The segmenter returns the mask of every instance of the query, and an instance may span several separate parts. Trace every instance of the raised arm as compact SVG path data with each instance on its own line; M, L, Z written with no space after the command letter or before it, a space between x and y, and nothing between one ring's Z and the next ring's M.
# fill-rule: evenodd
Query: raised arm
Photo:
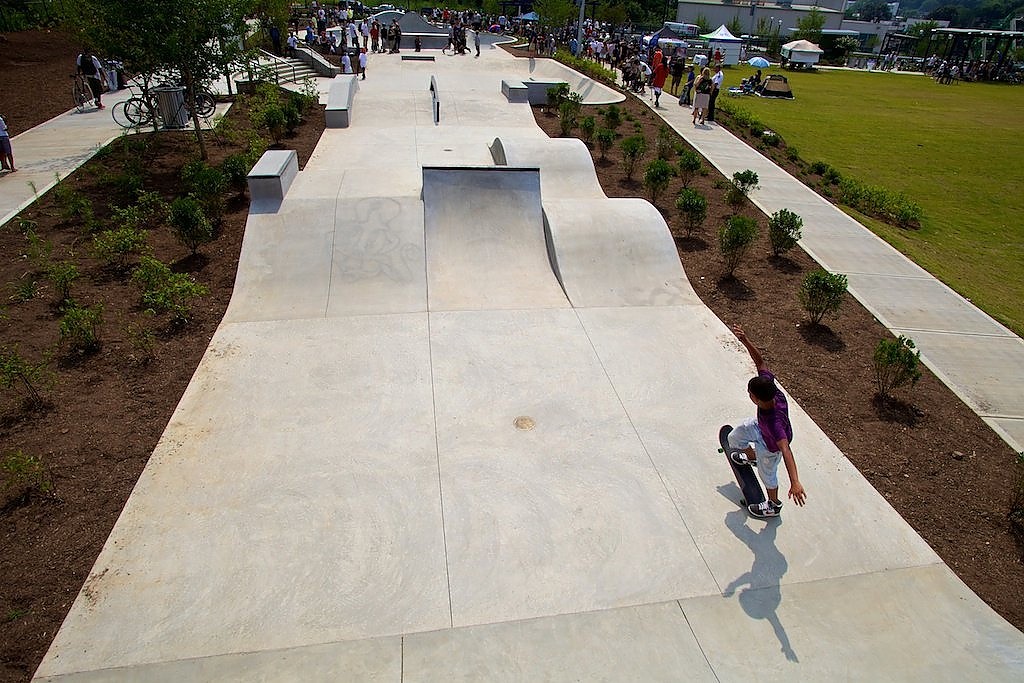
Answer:
M748 352L756 368L759 372L767 368L766 364L762 355L758 349L753 344L739 325L734 325L732 329L737 338L744 346Z

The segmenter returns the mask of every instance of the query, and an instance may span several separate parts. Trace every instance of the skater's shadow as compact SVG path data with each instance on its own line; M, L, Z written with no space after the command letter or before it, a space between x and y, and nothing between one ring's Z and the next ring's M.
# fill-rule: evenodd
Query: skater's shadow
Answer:
M724 597L730 598L739 591L738 601L749 618L768 620L781 646L781 651L790 662L800 662L777 613L781 600L780 580L788 568L788 562L776 546L776 536L781 520L776 519L765 522L763 528L757 531L747 525L748 516L745 510L739 509L726 514L725 522L730 531L754 553L754 559L751 569L735 579L723 590ZM740 497L739 489L733 484L719 487L720 493L735 503Z

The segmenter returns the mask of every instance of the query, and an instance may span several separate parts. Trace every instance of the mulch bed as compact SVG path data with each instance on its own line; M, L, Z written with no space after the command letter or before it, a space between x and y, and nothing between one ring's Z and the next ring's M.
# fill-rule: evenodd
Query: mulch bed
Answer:
M182 327L143 312L128 270L111 270L91 255L91 235L84 234L80 225L62 218L61 205L53 190L0 230L0 287L3 291L4 316L0 319L0 347L16 347L23 358L40 359L49 354L54 383L43 391L48 401L44 408L30 408L13 389L0 393L0 457L18 450L41 458L54 487L49 491L0 490L0 681L25 681L33 674L77 594L223 316L232 291L248 208L248 196L231 196L216 239L192 258L166 227L147 231L151 254L179 272L189 272L210 291L195 304L190 322ZM143 187L170 200L181 193L180 168L199 155L194 133L146 133L118 140L60 184L91 201L97 218L105 222L114 206L129 205L124 172L126 165L143 171ZM82 305L102 304L101 348L92 355L72 354L59 344L59 312L54 288L27 254L30 250L21 226L22 219L35 221L35 232L51 244L50 260L74 260L82 274L72 287L72 298ZM11 117L25 129L69 108L70 98L61 98L56 113L39 106L47 99L28 87L5 91L5 111L31 113L34 118ZM238 134L236 142L207 136L211 165L244 148L244 136L252 127L245 104L235 104L226 117ZM306 163L325 126L322 106L311 111L293 137L286 137L279 147L298 150L300 166ZM0 65L24 58L9 53L36 43L33 37L12 33L0 47ZM139 330L145 328L153 334L152 359L139 343ZM51 73L63 74L67 67L48 44ZM18 67L8 67L4 79L23 77ZM36 282L34 297L23 301L19 295Z
M707 175L698 175L689 185L706 196L709 207L703 227L688 238L674 201L683 186L678 176L656 202L674 237L686 275L703 302L728 325L740 324L762 351L790 395L802 406L867 479L979 596L1016 627L1024 629L1024 604L1019 597L1024 580L1024 548L1013 532L1008 516L1013 496L1015 452L926 368L914 389L897 391L897 401L880 402L876 399L872 357L879 340L893 335L854 299L848 295L839 313L818 326L810 325L796 295L804 276L820 267L800 247L773 258L767 235L767 217L748 201L737 209L725 202L727 180L707 163ZM749 256L729 278L717 242L718 230L736 213L757 220L760 235ZM596 144L590 144L599 181L608 197L648 197L640 179L653 151L640 162L632 180L627 181L618 144L601 161ZM617 131L624 136L642 133L651 149L663 120L631 94L619 107L629 117ZM536 122L552 137L560 137L558 117L540 106L534 108ZM600 107L584 106L581 116L595 116L601 127ZM809 491L808 514L814 513L814 491ZM692 150L681 138L673 133L678 144ZM799 440L794 449L799 461Z

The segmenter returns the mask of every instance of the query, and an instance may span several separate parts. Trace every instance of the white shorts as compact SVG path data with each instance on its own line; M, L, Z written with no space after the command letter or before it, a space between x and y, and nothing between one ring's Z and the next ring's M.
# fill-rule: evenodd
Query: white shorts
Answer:
M756 418L749 418L733 429L728 438L730 446L734 448L745 448L749 445L753 445L757 462L757 470L762 482L766 488L773 489L778 488L777 470L782 458L782 453L768 450Z

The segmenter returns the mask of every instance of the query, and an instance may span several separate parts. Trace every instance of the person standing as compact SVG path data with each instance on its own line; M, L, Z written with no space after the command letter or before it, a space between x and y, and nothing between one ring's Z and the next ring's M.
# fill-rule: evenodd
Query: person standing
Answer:
M474 41L475 53L476 51L475 57L479 58L481 50L480 34L480 30L478 29L474 31Z
M379 52L379 41L381 30L379 22L375 19L372 23L370 28L371 50L375 53Z
M353 74L351 59L347 50L347 49L343 51L343 55L341 61L342 70L344 74Z
M102 88L106 85L106 77L102 66L97 58L96 58L87 47L76 59L77 73L85 76L94 97L95 102L97 109L104 109L101 99Z
M679 104L681 106L691 106L691 97L695 80L694 65L689 65L687 72L687 80L683 90L682 96L680 97Z
M361 80L366 80L366 69L368 60L366 47L361 49L358 57L358 61L359 67L361 74Z
M757 375L749 380L747 386L749 399L757 406L756 417L748 419L732 430L728 438L731 448L739 449L729 456L738 465L749 465L756 468L767 493L767 500L759 504L751 504L747 506L749 513L756 518L778 517L783 506L778 496L779 485L777 471L780 463L784 463L790 480L790 488L788 495L798 507L806 503L806 492L799 479L797 467L790 445L793 439L793 432L788 413L788 401L775 384L775 377L768 367L761 353L751 342L740 326L736 325L732 329L737 338L747 350L757 370Z
M12 173L17 171L14 164L12 147L10 140L8 128L2 116L0 116L0 167L4 170Z
M672 95L678 95L684 69L684 65L683 60L676 56L671 62L670 71L672 79L671 84L670 91Z
M665 82L669 73L667 57L662 57L661 61L656 63L651 80L655 109L660 107L659 99L662 93Z
M699 78L696 79L694 87L695 94L692 112L693 125L704 123L710 99L710 95L712 87L712 79L710 69L704 67Z
M714 122L715 104L724 80L724 75L721 66L717 65L715 68L715 72L712 78L712 87L709 100L706 120Z

